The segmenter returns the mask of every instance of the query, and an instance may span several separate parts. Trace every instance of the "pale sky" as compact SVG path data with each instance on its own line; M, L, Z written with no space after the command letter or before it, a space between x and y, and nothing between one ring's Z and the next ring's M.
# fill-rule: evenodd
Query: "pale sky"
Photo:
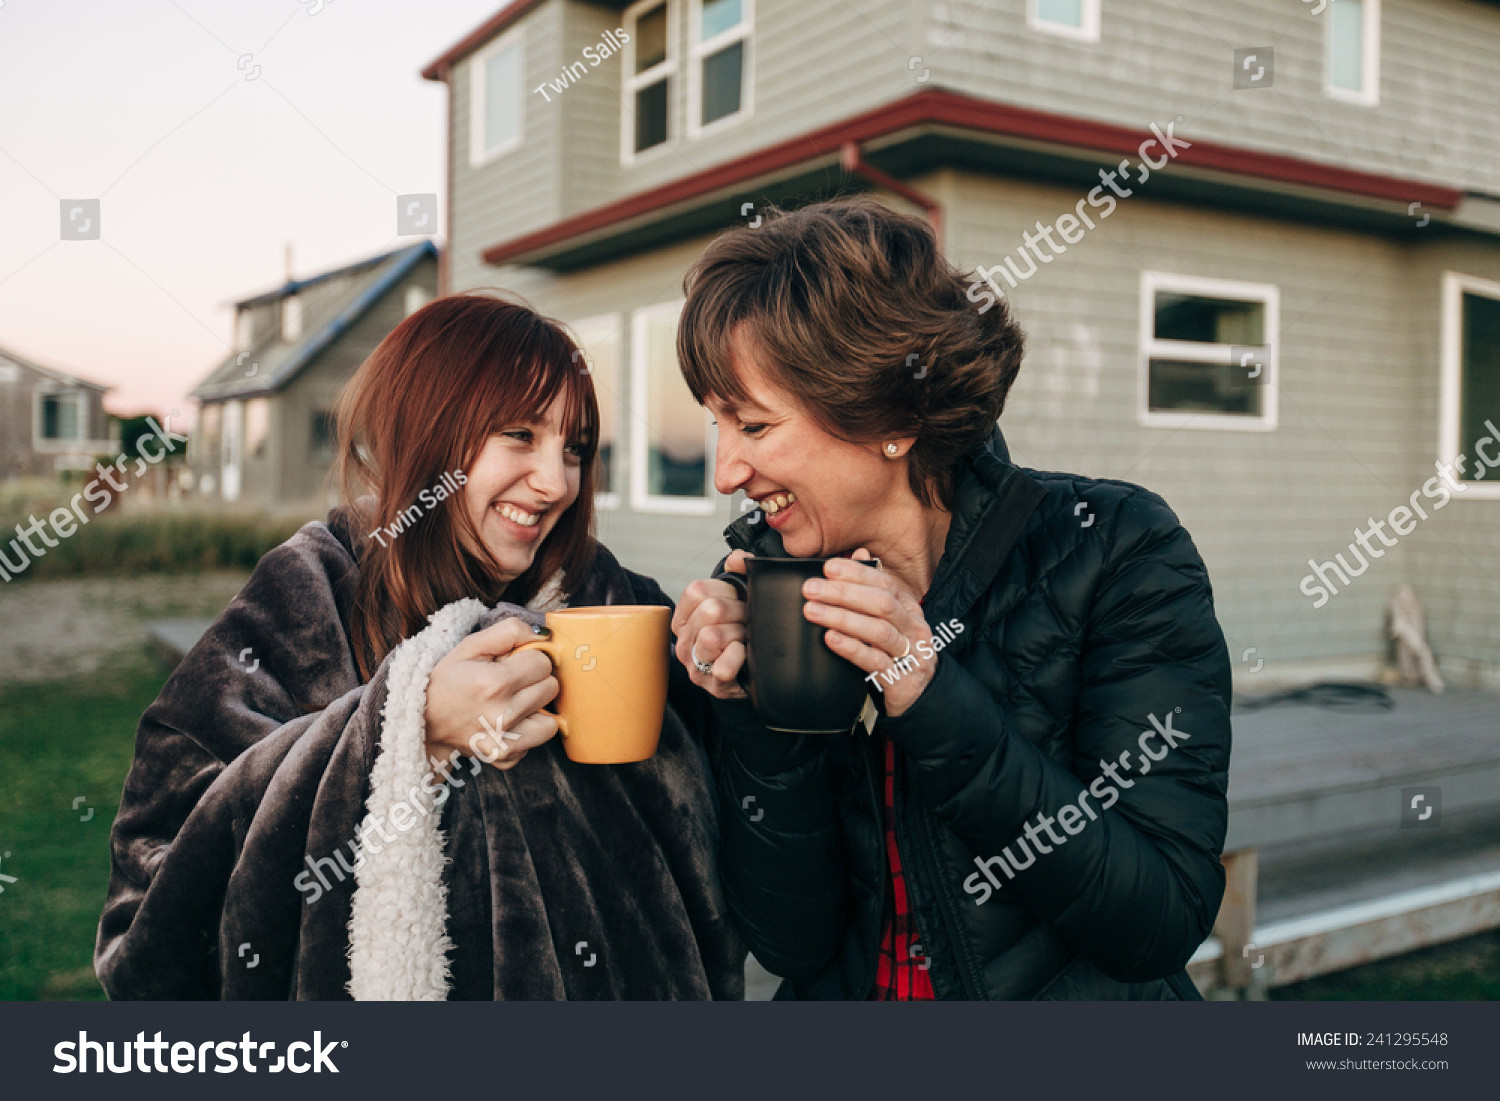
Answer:
M0 348L117 388L106 401L111 412L192 411L185 395L230 348L232 303L281 282L286 242L294 247L294 273L301 277L417 240L396 237L397 194L435 192L445 220L446 87L420 79L420 69L499 9L505 0L0 0ZM99 199L101 239L60 241L61 201Z

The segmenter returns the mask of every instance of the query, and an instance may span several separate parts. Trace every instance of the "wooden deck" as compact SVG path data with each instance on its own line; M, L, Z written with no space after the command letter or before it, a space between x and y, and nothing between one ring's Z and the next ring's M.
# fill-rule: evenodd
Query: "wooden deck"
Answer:
M1393 689L1391 710L1343 710L1291 704L1234 713L1234 742L1229 785L1230 820L1224 860L1229 886L1213 936L1189 968L1204 991L1221 996L1258 996L1267 988L1500 926L1500 695L1457 688L1437 697L1419 689ZM1410 806L1418 794L1424 819Z

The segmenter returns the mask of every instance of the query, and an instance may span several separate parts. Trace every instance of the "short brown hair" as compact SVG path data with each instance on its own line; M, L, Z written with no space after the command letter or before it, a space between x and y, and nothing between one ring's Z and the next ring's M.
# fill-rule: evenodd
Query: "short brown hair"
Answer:
M339 446L337 476L363 532L392 524L446 473L469 469L491 435L507 425L539 419L559 393L564 395L564 430L582 445L580 492L535 554L531 567L507 585L499 580L497 568L459 497L454 507L433 510L395 539L366 541L350 615L350 636L360 675L368 680L389 650L424 627L430 614L463 596L526 603L558 569L564 571L563 591L573 593L594 561L593 496L599 414L591 379L578 368L578 347L560 324L540 315L523 302L469 292L436 299L402 321L367 358L344 389L337 407Z
M868 196L820 203L791 212L761 208L763 225L730 230L713 241L684 278L686 299L677 338L679 364L695 398L742 402L750 397L732 362L731 341L748 339L763 357L773 382L793 396L827 432L855 443L914 437L909 457L912 490L923 503L952 507L955 465L996 423L1022 360L1024 340L1003 299L981 310L966 291L972 284L942 255L932 228L922 219L896 212Z

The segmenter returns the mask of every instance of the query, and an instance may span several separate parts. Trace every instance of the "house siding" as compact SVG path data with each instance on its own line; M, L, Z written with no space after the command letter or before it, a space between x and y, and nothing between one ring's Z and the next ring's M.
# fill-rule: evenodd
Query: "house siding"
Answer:
M531 91L545 79L557 77L564 57L564 4L559 1L542 5L517 22L524 32L523 137L518 148L480 166L470 165L471 89L474 60L473 54L455 66L450 77L452 90L451 207L449 215L449 261L451 287L482 285L491 275L479 254L490 245L556 220L563 215L562 197L564 132L558 116L559 99L549 103ZM565 93L581 92L586 85Z
M930 4L923 64L932 68L931 82L982 97L1141 129L1184 115L1178 130L1190 137L1470 189L1500 192L1500 161L1490 156L1500 124L1500 98L1494 93L1494 74L1500 66L1500 7L1461 0L1383 0L1381 17L1380 104L1371 107L1329 99L1323 91L1325 30L1333 4L1316 18L1309 7L1280 0L1221 0L1184 7L1174 2L1103 0L1100 42L1075 41L1026 27L1026 0L996 0L982 5L939 1ZM1274 85L1265 89L1233 89L1233 50L1266 45L1274 47Z

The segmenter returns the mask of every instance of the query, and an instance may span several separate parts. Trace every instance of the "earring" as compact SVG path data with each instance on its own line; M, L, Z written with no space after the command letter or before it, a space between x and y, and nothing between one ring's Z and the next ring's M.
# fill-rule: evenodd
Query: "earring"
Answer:
M885 451L888 456L893 457L897 455L899 449L897 444L893 442L885 444Z

